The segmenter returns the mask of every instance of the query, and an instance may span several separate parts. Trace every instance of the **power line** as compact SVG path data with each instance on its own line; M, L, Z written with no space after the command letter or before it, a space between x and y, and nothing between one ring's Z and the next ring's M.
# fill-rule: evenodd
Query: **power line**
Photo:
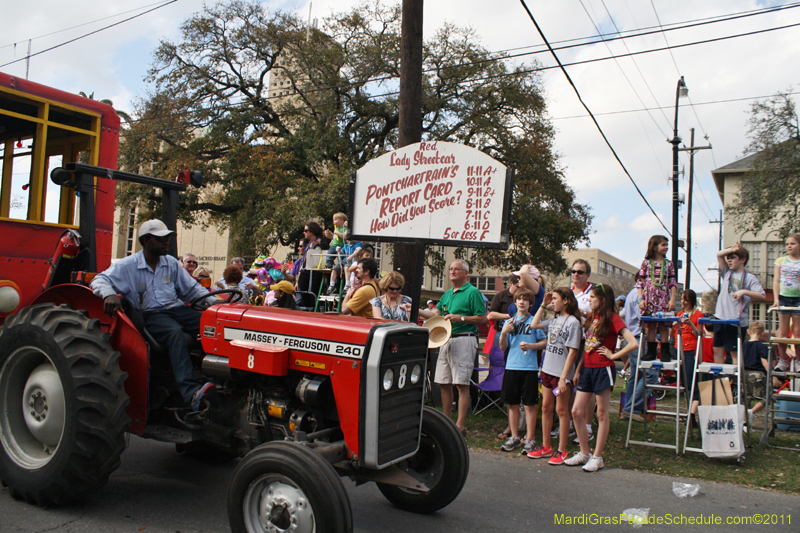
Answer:
M632 83L626 74L619 61L615 59L615 63L632 91L643 107L647 107L634 87ZM600 34L600 30L595 22L592 18L583 0L579 0L586 14L596 31ZM664 136L668 136L661 128L653 115L648 110L648 114L655 125ZM607 42L604 39L603 42L610 54L614 54ZM612 18L612 23L619 34L619 30ZM627 51L630 51L624 41L622 41ZM644 82L644 78L640 70L638 71ZM610 14L607 9L606 11L609 15L609 18L611 18ZM649 88L645 80L645 85Z
M520 0L521 3L556 62L574 91L581 104L590 116L605 142L642 199L664 229L670 237L671 235L669 231L658 216L642 192L616 152L589 108L583 100L577 88L563 65L542 31L526 4L525 0Z
M561 47L555 47L556 51L583 46L587 46L607 42L651 35L665 32L691 28L721 22L726 22L739 19L800 7L800 2L750 11L737 12L725 15L696 19L659 26L651 26L596 35L555 41L551 44L561 44L598 38L602 39ZM546 52L548 50L540 50L526 53L510 55L503 58L494 58L489 61L507 58L514 58ZM543 46L544 45L532 45L491 52L487 54L508 52ZM622 34L632 33L630 36Z
M91 32L64 42L46 49L6 63L1 65L0 68L37 56L56 49L89 36L99 33L105 30L116 26L137 18L171 4L176 2L179 0L170 0L165 3L148 10L141 13Z
M26 39L5 45L0 45L0 49L11 47L28 41L35 40L65 32L74 29L93 24L105 20L136 11L162 3L163 1L153 3L111 15L63 29L54 31L49 33Z
M678 45L673 47L685 47L752 35L800 26L800 22L793 24L738 34ZM471 83L509 76L517 76L535 72L560 68L559 66L548 66L466 80L460 83ZM597 58L563 64L563 66L573 66L602 61L610 59L663 51L664 47L640 51L602 58ZM304 92L308 94L320 91L347 87L359 84L392 79L397 76L388 76L379 78L373 78L364 82L358 82L312 89ZM189 113L210 111L213 109L207 108L167 115L137 119L131 122L156 119L171 116L182 116ZM353 101L385 97L399 94L399 90L375 95L367 95L349 99ZM732 99L703 102L695 105L702 105L764 98L769 96L760 97L746 97L738 99ZM664 109L668 107L660 107L600 113L594 116L599 116L644 111L650 109ZM315 105L305 106L296 110L310 109L332 105L338 105L340 102L330 102ZM591 115L575 115L567 117L558 117L553 120L560 120L574 118L584 118ZM298 93L295 91L285 96L293 96ZM434 69L430 69L425 72L430 72ZM789 94L798 94L796 91Z
M758 99L769 98L776 95L766 95L762 96L758 96L737 98L700 102L693 104L699 106L745 101ZM669 109L673 106L662 106L654 108L634 109L595 113L595 116L601 116L621 114L634 113L657 109ZM589 115L570 115L572 116L558 117L552 117L551 120L562 120L580 118L585 118ZM800 92L792 92L788 95L798 95Z

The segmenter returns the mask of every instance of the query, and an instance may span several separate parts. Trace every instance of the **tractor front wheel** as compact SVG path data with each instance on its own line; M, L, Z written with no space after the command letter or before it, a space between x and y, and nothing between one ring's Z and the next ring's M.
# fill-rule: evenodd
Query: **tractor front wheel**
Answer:
M255 448L243 458L235 470L228 497L228 510L230 526L233 533L261 533L283 531L292 531L298 533L352 533L352 517L350 503L343 484L331 465L317 453L301 445L288 442L277 441L264 444Z
M124 432L130 423L125 410L130 400L122 387L127 376L117 365L120 354L111 348L107 335L101 331L99 321L65 305L42 304L29 307L8 318L0 331L0 477L14 496L39 505L63 504L82 497L102 486L120 463L120 455L125 447Z
M401 469L429 488L429 492L420 492L392 485L378 483L378 488L389 501L399 508L421 514L434 512L450 504L460 493L467 479L469 470L469 451L463 437L453 422L439 411L426 406L423 412L420 445L417 454L397 464Z

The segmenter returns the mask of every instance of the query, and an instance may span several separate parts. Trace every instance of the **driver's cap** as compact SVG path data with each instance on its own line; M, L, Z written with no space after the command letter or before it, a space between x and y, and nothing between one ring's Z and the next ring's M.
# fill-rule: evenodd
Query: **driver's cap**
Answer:
M144 222L140 227L138 236L141 238L147 235L153 235L158 237L162 237L176 232L169 230L164 222L158 219L154 219Z

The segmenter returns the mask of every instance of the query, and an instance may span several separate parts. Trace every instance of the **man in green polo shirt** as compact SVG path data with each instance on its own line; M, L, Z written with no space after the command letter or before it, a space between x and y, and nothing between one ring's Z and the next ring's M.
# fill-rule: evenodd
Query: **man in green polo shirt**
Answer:
M479 290L468 282L469 265L466 261L457 259L449 267L449 277L453 286L444 294L433 312L419 312L424 317L443 316L452 323L452 337L440 350L434 380L441 388L443 412L446 416L450 416L453 399L453 390L451 385L456 385L459 393L458 417L456 424L461 432L465 434L465 421L470 403L470 380L478 347L478 325L487 324L486 311L483 297Z

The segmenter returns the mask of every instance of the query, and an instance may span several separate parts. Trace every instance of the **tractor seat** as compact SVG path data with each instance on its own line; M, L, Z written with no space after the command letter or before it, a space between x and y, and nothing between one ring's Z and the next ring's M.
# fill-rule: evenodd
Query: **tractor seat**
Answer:
M141 311L134 309L123 299L123 309L125 313L143 337L150 348L151 353L162 354L168 354L168 349L147 330L144 325L144 319ZM184 332L185 339L190 352L200 347L201 345L197 337Z

